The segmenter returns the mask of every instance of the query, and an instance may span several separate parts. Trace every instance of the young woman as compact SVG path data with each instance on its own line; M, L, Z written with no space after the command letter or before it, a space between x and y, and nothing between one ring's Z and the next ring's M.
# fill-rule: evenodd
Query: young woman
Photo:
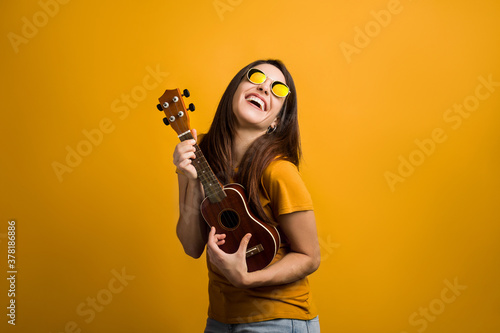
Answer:
M195 140L186 140L177 145L174 152L174 163L177 167L179 188L180 214L177 226L177 235L188 255L199 259L206 246L209 275L209 308L206 332L319 332L319 323L316 310L312 304L307 276L319 268L320 256L312 200L298 172L298 167L301 154L297 110L297 94L292 77L280 60L259 60L248 65L239 71L229 84L221 99L209 131L201 138L200 147L214 172L223 184L234 182L240 183L246 188L250 206L254 214L264 222L277 226L281 237L280 248L272 264L261 270L248 273L245 259L246 247L252 235L248 234L242 239L237 253L227 254L218 247L225 242L225 234L217 234L203 219L198 208L204 197L203 189L194 166L196 131L192 130Z

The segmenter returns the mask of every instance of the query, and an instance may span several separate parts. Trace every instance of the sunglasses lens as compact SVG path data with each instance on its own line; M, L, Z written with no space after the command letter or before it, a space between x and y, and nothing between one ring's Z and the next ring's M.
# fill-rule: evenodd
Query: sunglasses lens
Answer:
M248 77L249 81L255 84L260 84L266 81L266 75L261 71L257 69L253 68L248 73Z
M272 87L272 90L275 95L279 97L286 97L289 92L289 87L284 84L280 82L275 82Z

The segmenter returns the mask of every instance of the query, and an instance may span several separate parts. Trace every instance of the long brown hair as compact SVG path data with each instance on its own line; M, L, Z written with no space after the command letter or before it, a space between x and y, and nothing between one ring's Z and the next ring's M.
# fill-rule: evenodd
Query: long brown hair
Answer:
M226 89L220 101L210 128L208 132L201 140L200 147L214 172L220 181L224 184L235 181L243 185L247 191L250 207L253 213L262 220L268 223L275 224L273 220L265 214L260 202L259 195L262 174L268 165L275 159L284 159L290 161L298 167L301 156L300 138L297 111L297 95L293 79L284 64L279 60L269 59L271 60L259 60L251 63L240 70L233 78ZM256 139L249 147L244 155L236 173L232 160L232 140L235 131L234 126L235 122L232 105L233 97L241 81L245 79L247 70L260 64L270 64L276 67L283 73L286 83L290 88L291 93L287 96L278 116L279 121L275 131L270 134L264 134Z

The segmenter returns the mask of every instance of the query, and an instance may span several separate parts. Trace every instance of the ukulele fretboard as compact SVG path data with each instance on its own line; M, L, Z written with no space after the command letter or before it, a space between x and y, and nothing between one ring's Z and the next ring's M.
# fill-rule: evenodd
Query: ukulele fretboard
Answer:
M210 167L207 161L198 145L199 144L194 144L196 158L192 162L197 172L198 177L202 183L205 193L205 195L212 203L219 202L225 198L226 196L220 183ZM190 131L188 131L179 135L179 139L183 141L191 139L194 139Z

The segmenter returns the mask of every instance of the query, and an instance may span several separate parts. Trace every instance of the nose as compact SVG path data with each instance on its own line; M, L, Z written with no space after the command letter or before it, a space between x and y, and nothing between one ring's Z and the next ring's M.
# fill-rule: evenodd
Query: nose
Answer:
M261 91L266 95L269 95L271 87L271 80L269 78L265 78L267 79L262 83L258 85L257 89Z

